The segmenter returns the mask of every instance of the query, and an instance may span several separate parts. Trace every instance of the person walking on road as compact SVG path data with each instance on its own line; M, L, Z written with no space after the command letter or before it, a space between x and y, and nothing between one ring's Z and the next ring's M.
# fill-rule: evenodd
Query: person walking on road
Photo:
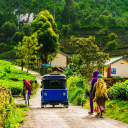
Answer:
M32 85L33 81L32 80L28 80L28 81L25 79L23 79L23 95L25 100L26 92L27 91L28 91L29 97L29 99L31 94L32 96Z
M96 76L98 77L97 81L94 86L92 96L93 100L91 101L95 102L96 101L95 111L97 112L96 116L99 117L103 118L102 117L102 113L106 113L106 100L109 100L107 93L107 87L103 79L103 76L101 75Z
M99 73L99 71L97 70L95 71L93 71L93 77L91 83L90 96L89 101L90 99L90 112L87 113L92 114L93 114L93 106L92 97L92 93L94 85L97 81L97 76Z

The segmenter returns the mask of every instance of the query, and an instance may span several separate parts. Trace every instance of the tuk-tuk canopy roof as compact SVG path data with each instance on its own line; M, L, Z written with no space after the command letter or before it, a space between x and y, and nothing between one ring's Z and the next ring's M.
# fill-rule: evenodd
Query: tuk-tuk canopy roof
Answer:
M47 74L43 76L42 80L66 80L66 75L62 74Z

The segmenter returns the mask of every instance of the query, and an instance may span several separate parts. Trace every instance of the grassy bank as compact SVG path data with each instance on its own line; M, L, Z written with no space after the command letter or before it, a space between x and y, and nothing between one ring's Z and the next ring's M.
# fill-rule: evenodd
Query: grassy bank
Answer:
M18 128L19 124L23 122L24 121L24 117L26 114L26 110L29 109L20 105L16 106L14 102L14 98L13 97L17 96L22 98L23 82L24 77L27 80L31 80L35 81L36 78L35 75L20 70L15 68L12 64L12 63L6 61L0 60L0 86L11 90L12 94L12 102L9 102L5 100L8 99L8 96L5 90L5 93L4 91L0 98L2 99L2 101L0 105L0 128L2 127L11 128ZM39 86L36 81L35 83L34 81L32 89L33 87L32 96L30 97L34 96ZM7 98L4 98L5 97Z
M120 99L112 99L114 100L107 101L106 104L106 113L102 114L112 119L119 120L123 122L124 122L128 123L128 101ZM89 97L87 97L86 100L86 102L83 107L89 109L90 109ZM96 104L94 101L93 107L95 107L95 103Z
M16 106L14 103L14 98L11 104L8 104L8 105L4 110L6 114L6 117L4 123L4 127L9 128L18 128L18 127L20 124L21 123L24 121L24 117L26 116L26 111L28 108L20 106Z

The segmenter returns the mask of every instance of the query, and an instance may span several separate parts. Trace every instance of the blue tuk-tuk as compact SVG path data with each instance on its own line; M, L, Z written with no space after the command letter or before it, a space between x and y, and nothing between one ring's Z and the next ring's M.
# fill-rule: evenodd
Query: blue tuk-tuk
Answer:
M47 74L43 76L42 80L42 84L41 99L41 106L43 109L45 105L48 104L53 105L53 107L56 105L63 104L64 106L64 107L68 108L69 104L68 102L67 91L66 80L66 76L63 74Z

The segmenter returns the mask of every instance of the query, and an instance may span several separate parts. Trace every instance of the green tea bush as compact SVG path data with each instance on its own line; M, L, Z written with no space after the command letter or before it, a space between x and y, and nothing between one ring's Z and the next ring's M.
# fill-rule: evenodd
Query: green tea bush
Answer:
M108 95L110 99L119 99L128 100L128 80L126 80L126 81L121 83L117 83L108 89Z
M0 74L0 79L3 79L6 75L6 73L1 71Z
M35 81L36 78L35 75L28 73L24 71L18 69L14 67L11 63L12 62L8 62L6 61L0 60L0 84L1 84L0 86L5 85L10 89L11 89L13 95L18 95L22 92L23 88L22 89L23 85L23 79L25 78L27 80L31 80Z
M126 80L124 78L118 77L114 77L112 78L104 78L104 80L106 83L108 88L113 86L116 82L120 82L118 83L123 82Z
M6 65L4 68L5 72L10 73L11 72L10 65Z

